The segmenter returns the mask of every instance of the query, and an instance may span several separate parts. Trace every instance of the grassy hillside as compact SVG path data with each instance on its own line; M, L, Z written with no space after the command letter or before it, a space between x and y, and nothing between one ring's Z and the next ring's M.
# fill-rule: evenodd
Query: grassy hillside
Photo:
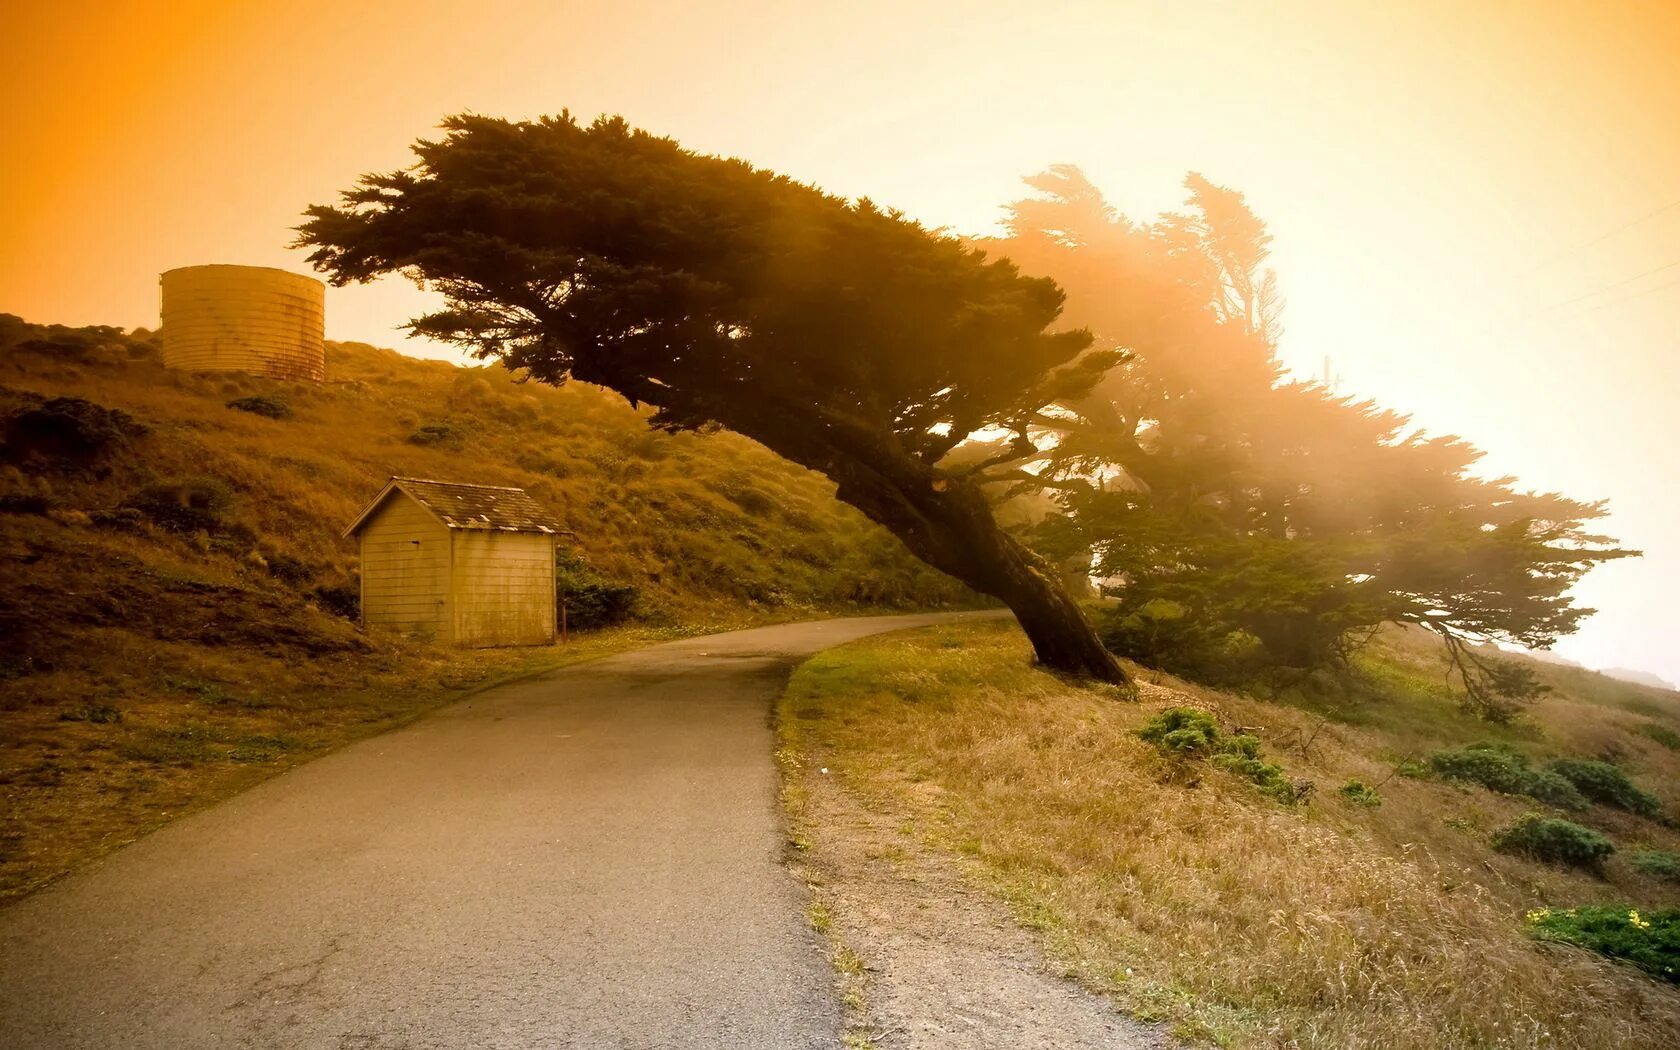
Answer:
M1540 935L1571 908L1602 903L1621 934L1673 931L1680 899L1680 696L1561 666L1539 668L1553 690L1512 727L1494 727L1461 713L1436 650L1400 632L1369 649L1339 690L1326 681L1293 688L1271 700L1208 690L1139 668L1142 704L1103 688L1081 688L1030 668L1028 644L1010 624L985 622L873 639L822 654L799 669L779 710L790 804L798 820L802 778L820 767L900 830L961 860L1043 937L1053 959L1141 1016L1172 1021L1179 1034L1228 1046L1333 1048L1644 1047L1680 1045L1680 985ZM1495 759L1534 771L1561 757L1608 762L1654 799L1655 811L1640 814L1600 803L1561 805L1444 776L1435 763L1472 743L1496 743ZM1617 850L1599 865L1576 868L1494 848L1497 833L1532 812L1577 823L1608 838ZM1206 711L1226 742L1252 735L1258 756L1190 750L1183 737L1155 744L1138 736L1152 719L1177 706ZM846 827L800 828L816 855Z
M647 637L821 613L964 602L966 591L905 554L894 539L833 499L831 484L732 434L653 434L620 398L580 384L559 389L520 383L499 367L461 368L357 344L329 344L329 381L317 387L235 375L199 376L162 369L148 333L32 326L0 314L0 708L0 897L20 891L164 819L337 742L400 721L463 686ZM631 629L566 650L457 652L364 633L354 622L356 550L339 533L391 474L523 486L576 531L567 555L584 571L640 591Z

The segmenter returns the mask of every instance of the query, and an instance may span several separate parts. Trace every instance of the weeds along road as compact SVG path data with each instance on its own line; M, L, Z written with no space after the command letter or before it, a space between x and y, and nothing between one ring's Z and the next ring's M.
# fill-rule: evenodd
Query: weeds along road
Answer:
M840 1024L827 962L805 918L806 894L781 865L784 836L768 711L798 658L869 634L938 622L948 614L848 619L772 627L659 645L484 692L402 729L352 746L276 778L222 805L180 821L0 912L0 1047L169 1047L831 1047Z

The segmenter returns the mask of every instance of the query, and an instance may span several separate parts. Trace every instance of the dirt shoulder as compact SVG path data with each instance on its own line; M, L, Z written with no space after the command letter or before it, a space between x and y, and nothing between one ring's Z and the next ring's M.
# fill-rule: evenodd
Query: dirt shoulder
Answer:
M791 867L812 892L812 922L828 937L839 995L846 1010L846 1045L895 1050L998 1050L1012 1048L1140 1050L1171 1045L1160 1029L1132 1020L1109 999L1088 991L1058 971L1046 958L1036 934L1020 926L1005 903L977 884L960 859L922 842L912 824L884 799L866 797L824 768L822 751L804 752L807 738L789 733L784 719L781 757L793 835Z

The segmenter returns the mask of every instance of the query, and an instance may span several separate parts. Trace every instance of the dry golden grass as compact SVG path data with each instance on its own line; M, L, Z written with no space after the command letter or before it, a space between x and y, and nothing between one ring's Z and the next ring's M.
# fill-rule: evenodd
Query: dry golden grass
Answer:
M643 416L614 394L578 383L559 388L521 382L499 366L463 368L357 344L328 344L328 383L297 384L240 375L195 375L165 370L151 358L109 354L76 359L0 346L0 413L22 402L17 395L74 396L128 412L153 429L109 477L0 475L0 492L43 491L66 510L111 507L149 482L208 476L228 482L235 496L228 519L253 531L257 552L297 557L323 578L348 578L356 552L338 533L392 474L521 486L576 530L576 551L604 575L641 587L648 615L674 621L712 609L742 606L828 608L857 603L915 606L966 599L967 591L910 556L891 536L833 498L833 484L732 433L665 435L648 431ZM292 418L276 420L226 408L229 399L254 395L279 397L292 409ZM456 438L431 446L410 443L419 428L433 424L450 427Z
M658 638L869 607L934 605L967 597L960 587L914 560L890 536L832 498L833 485L734 435L657 435L623 400L595 388L522 385L500 368L464 369L355 344L330 344L327 384L297 384L240 375L199 376L162 369L141 339L111 335L26 346L40 334L0 315L0 421L39 398L73 396L131 414L150 429L128 449L82 469L62 468L0 446L0 451L0 773L0 900L16 896L186 810L206 804L335 745L403 722L472 686ZM603 576L641 589L641 625L563 647L467 653L367 633L322 606L317 588L353 584L356 550L339 532L393 473L525 487L576 530L575 552ZM91 516L124 506L148 485L213 478L232 493L219 529L185 536L145 522L128 528L97 527ZM254 395L282 399L292 415L276 420L227 407L228 400ZM430 423L450 427L455 440L415 445L410 436Z
M864 642L819 656L799 670L779 711L789 759L822 763L869 802L898 812L929 840L973 857L980 877L1009 900L1068 970L1144 1017L1169 1019L1180 1034L1227 1045L1338 1048L1537 1047L1647 1047L1680 1045L1680 991L1580 951L1540 945L1524 935L1523 912L1536 905L1631 899L1646 906L1675 902L1675 891L1613 862L1603 882L1492 853L1485 832L1530 806L1482 790L1388 776L1408 734L1323 720L1296 708L1146 680L1143 704L1126 703L1110 691L1073 686L1029 667L1027 644L1011 626L956 626ZM1226 724L1260 725L1268 756L1320 788L1306 807L1282 807L1227 774L1208 768L1194 781L1133 734L1153 710L1187 703L1215 710ZM1538 709L1530 732L1545 742L1562 741L1591 700L1554 698ZM1673 849L1674 832L1651 822L1597 812L1590 816L1626 846L1641 841ZM1334 790L1350 775L1381 784L1382 806L1370 810L1337 797ZM1453 715L1414 697L1418 718L1449 738ZM1635 763L1640 778L1673 802L1672 783L1656 785L1657 770Z

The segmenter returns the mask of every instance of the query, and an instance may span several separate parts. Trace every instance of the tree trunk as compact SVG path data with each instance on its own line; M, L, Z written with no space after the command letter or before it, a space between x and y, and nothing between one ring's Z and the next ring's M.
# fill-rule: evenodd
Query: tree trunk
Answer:
M1113 655L1105 649L1079 607L1060 582L1048 573L1046 564L994 524L1002 544L1015 549L1002 551L988 574L1001 581L985 587L973 579L965 582L1003 601L1013 611L1033 646L1039 663L1053 670L1114 683L1125 683L1129 679Z
M989 502L977 484L933 467L901 448L892 433L827 415L795 427L784 423L798 408L758 404L753 410L717 415L721 423L795 462L826 475L838 485L836 496L894 534L920 559L980 592L1001 600L1012 610L1033 645L1039 664L1055 672L1120 684L1130 680L1114 656L1106 650L1052 566L1017 541L996 522ZM642 399L658 405L661 389L637 390ZM574 369L577 378L593 379Z
M1115 683L1130 681L1114 656L1105 649L1079 607L1058 578L1056 570L999 526L981 489L970 482L954 478L912 460L891 462L893 478L851 460L830 461L820 468L839 483L837 496L892 532L918 557L980 592L999 599L1011 609L1034 647L1039 664L1053 671Z

